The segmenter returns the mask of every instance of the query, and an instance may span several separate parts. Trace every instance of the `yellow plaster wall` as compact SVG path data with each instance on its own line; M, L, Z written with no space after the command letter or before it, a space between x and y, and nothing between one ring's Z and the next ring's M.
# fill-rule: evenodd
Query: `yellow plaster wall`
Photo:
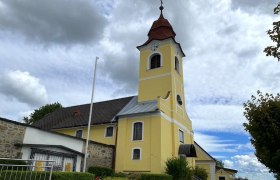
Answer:
M147 117L129 118L125 118L119 119L118 128L118 137L116 149L117 153L116 162L116 172L161 172L160 159L161 144L160 137L160 133L161 129L157 127L160 127L161 122L159 116L145 116ZM132 141L132 132L133 128L132 127L134 122L144 122L144 133L143 140L137 141ZM141 148L141 160L132 160L132 152L133 148Z
M115 145L116 129L116 125L93 125L95 126L91 126L90 133L90 140L106 144L111 145ZM61 129L53 130L56 132L72 136L75 136L77 130L83 130L83 139L86 139L87 135L87 127L77 127L73 128ZM111 137L105 137L105 131L108 126L113 126L114 128L113 136Z
M231 177L235 174L235 173L221 169L217 171L216 172L216 180L219 180L219 176L225 177L227 179L225 180L230 180L235 179Z

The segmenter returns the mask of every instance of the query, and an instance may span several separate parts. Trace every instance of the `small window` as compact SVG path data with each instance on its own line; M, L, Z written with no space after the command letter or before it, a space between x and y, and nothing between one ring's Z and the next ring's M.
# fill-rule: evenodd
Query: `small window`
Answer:
M175 57L175 70L179 73L180 73L179 66L179 61L177 57Z
M180 105L182 105L182 100L180 96L181 95L177 95L177 103Z
M179 130L179 141L182 143L184 143L184 132L181 130Z
M77 130L76 133L76 137L81 138L82 138L83 132L83 130Z
M113 135L113 127L107 127L106 130L105 137L112 137Z
M133 149L133 153L132 158L134 160L140 160L141 158L141 150L139 149Z
M156 54L152 55L152 56L150 60L150 69L154 69L160 67L161 65L161 56L159 54Z
M225 180L227 178L219 176L219 180Z
M142 140L142 138L143 134L142 136L143 130L143 123L141 122L137 122L133 124L133 140Z

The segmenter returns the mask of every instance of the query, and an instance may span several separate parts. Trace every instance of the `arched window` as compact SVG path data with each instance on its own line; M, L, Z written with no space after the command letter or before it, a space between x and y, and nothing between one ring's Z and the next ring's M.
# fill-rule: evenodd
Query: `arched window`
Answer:
M133 124L133 140L142 140L143 138L143 123L141 122L137 122Z
M160 54L153 54L150 59L150 67L148 68L153 69L157 68L161 66L161 58Z
M133 154L132 155L132 159L135 160L141 160L141 149L139 148L134 148L132 152Z
M83 130L77 130L75 136L79 138L82 138L83 136Z
M179 66L179 61L177 57L175 55L175 70L179 73L180 73Z

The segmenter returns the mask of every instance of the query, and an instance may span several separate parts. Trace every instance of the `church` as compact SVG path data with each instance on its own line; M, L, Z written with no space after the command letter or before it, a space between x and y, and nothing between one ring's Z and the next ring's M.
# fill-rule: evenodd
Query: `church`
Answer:
M199 146L194 140L194 132L192 128L192 122L189 118L187 113L184 92L183 69L183 59L185 55L180 44L175 40L176 34L168 20L164 18L163 11L163 6L161 6L159 18L154 21L149 31L147 40L141 45L137 46L140 54L139 65L138 96L127 97L94 103L93 106L93 115L91 121L90 140L96 142L113 146L114 148L114 161L111 167L117 172L122 172L165 173L165 163L168 158L177 157L186 158L191 167L199 166L205 169L208 173L208 179L230 179L234 177L235 171L228 175L227 169L219 169L220 176L215 175L218 171L216 167L215 159ZM90 104L84 104L60 109L46 116L34 124L38 128L84 139L86 139L88 118L90 109Z

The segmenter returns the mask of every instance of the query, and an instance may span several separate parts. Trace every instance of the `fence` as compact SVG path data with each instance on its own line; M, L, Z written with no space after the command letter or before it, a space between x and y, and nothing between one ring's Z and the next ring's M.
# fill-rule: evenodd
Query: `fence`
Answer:
M53 168L53 164L56 162L52 160L38 160L30 159L26 160L20 159L0 158L0 180L51 180L52 176Z

